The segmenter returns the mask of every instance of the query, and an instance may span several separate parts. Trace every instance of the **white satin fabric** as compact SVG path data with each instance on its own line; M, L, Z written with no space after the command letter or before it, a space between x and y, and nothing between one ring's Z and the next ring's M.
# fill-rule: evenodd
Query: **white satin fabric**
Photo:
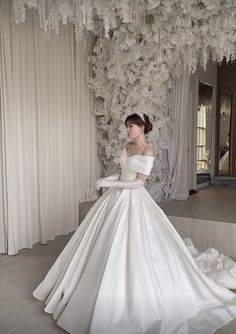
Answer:
M210 278L216 282L230 289L236 289L236 263L231 258L220 253L217 249L209 248L203 252L199 252L195 247L192 242L190 238L183 239L189 251L192 255L200 271L201 271Z
M73 334L205 334L212 333L218 328L236 318L236 297L234 293L210 279L199 269L185 244L169 221L164 213L154 201L144 187L140 189L123 189L111 188L96 202L59 257L43 281L34 292L35 297L46 302L45 312L52 313L59 326ZM124 150L120 160L122 169L121 180L134 180L137 172L149 175L154 158L137 155L128 158Z

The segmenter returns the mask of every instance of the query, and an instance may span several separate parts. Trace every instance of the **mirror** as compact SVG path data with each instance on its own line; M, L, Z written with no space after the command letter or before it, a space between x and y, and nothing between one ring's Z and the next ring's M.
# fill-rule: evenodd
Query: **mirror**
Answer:
M199 82L198 110L197 113L197 136L196 159L197 181L197 185L210 182L211 174L211 168L212 134L212 112L213 90L213 86L205 83Z
M220 105L219 112L220 110L219 125L219 149L218 153L219 163L219 170L218 174L221 175L229 175L230 173L230 134L231 120L232 98L232 94L229 92L222 90L220 92Z

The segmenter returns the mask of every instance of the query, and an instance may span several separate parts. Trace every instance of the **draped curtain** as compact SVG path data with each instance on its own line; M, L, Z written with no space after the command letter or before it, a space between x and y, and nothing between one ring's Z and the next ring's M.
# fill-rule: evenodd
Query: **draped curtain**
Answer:
M6 233L5 228L4 209L4 183L4 174L3 155L4 151L2 150L4 146L3 143L4 136L3 138L2 133L3 128L2 126L1 117L0 118L0 135L1 133L0 140L0 254L6 252Z
M40 28L37 14L32 11L27 12L28 17L24 24L16 24L10 9L10 2L0 1L0 85L1 103L0 107L1 117L1 158L5 171L1 170L1 178L3 183L1 204L3 208L4 216L0 218L3 223L1 228L7 232L5 238L8 255L16 254L21 248L30 248L37 242L45 243L49 240L54 239L56 235L67 234L78 227L78 209L80 201L95 198L94 185L98 172L98 164L96 152L96 134L95 119L91 111L92 101L86 81L88 75L87 48L86 42L76 43L74 39L73 25L62 25L59 36L53 33L47 34Z
M191 112L189 104L190 84L190 75L182 75L182 77L176 81L174 90L173 101L172 107L170 115L172 126L171 131L169 153L169 162L172 180L172 184L169 197L176 200L185 200L189 197L188 174L188 121L189 113Z

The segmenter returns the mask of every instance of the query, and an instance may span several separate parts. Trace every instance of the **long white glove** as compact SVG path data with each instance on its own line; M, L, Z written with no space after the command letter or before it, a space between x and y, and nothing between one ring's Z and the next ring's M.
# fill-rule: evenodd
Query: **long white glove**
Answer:
M115 181L119 180L120 176L120 172L118 171L115 172L115 173L109 176L102 178L104 180Z
M126 189L137 189L141 188L144 184L144 182L139 179L137 179L133 181L114 181L102 179L99 179L96 183L96 188L107 187L114 187Z

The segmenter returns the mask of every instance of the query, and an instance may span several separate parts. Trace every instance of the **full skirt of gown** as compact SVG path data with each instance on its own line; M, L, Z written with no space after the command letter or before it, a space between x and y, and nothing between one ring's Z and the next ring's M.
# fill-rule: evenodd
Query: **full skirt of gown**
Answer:
M126 189L110 188L103 196L99 198L89 212L44 279L34 292L34 296L40 300L45 300L46 305L45 311L52 314L57 323L68 332L75 334L209 334L236 318L236 295L230 290L215 282L200 271L183 241L164 213L152 198L145 188L137 189Z

